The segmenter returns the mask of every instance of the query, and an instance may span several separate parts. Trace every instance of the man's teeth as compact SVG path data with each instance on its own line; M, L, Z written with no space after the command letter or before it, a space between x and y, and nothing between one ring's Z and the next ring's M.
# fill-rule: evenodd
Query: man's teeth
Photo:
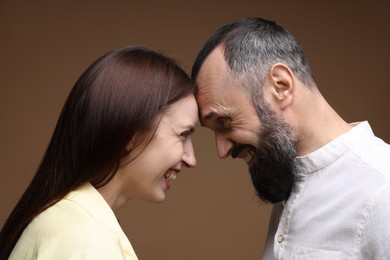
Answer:
M166 179L171 180L175 180L176 178L176 173L171 171L169 172L164 175Z
M243 159L248 165L251 161L254 155L253 151L251 150L246 153L244 158Z

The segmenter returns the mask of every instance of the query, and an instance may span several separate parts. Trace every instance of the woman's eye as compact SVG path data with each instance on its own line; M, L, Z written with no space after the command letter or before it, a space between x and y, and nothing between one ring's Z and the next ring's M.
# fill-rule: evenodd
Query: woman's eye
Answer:
M190 131L185 131L181 133L180 136L181 137L182 137L183 139L187 137L192 133Z

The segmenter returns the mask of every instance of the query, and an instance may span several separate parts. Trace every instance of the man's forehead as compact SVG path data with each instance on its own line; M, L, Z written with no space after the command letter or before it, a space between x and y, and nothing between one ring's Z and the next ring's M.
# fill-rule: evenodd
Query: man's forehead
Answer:
M212 95L208 94L206 93L208 92L200 91L196 93L196 99L198 107L199 115L200 120L202 120L209 111L210 111L211 107L215 101L213 101Z
M199 74L209 71L214 71L226 67L226 63L223 56L220 51L217 50L219 49L216 49L206 58L199 72Z
M208 120L218 114L224 113L229 109L224 104L225 95L228 90L230 84L228 74L228 67L224 58L223 48L220 46L213 50L205 60L200 69L196 79L197 90L196 91L196 98L199 108L199 116L200 120Z
M217 61L213 63L207 63L200 71L196 80L196 99L202 101L199 103L203 103L204 101L213 102L221 96L230 84L228 74L224 66L218 63L221 63Z
M220 110L216 110L210 109L212 110L207 110L204 112L199 111L199 119L200 123L202 126L206 126L220 117L225 117L227 113L227 111Z
M231 107L227 106L224 101L225 101L225 98L223 97L223 93L217 93L217 96L211 95L202 95L198 96L197 100L199 108L199 118L202 125L219 117L228 115L231 111Z

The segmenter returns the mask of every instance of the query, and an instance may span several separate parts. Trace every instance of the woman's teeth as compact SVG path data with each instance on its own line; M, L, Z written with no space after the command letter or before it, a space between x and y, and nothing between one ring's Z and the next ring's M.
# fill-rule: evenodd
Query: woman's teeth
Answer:
M175 180L176 178L176 173L172 171L170 171L164 175L165 178L169 180Z

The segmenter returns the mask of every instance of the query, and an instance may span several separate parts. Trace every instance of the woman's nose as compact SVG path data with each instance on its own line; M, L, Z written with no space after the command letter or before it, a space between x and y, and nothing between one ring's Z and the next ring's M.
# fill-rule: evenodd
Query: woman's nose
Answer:
M184 148L183 161L187 167L192 168L196 166L196 160L194 152L193 145L191 139Z

